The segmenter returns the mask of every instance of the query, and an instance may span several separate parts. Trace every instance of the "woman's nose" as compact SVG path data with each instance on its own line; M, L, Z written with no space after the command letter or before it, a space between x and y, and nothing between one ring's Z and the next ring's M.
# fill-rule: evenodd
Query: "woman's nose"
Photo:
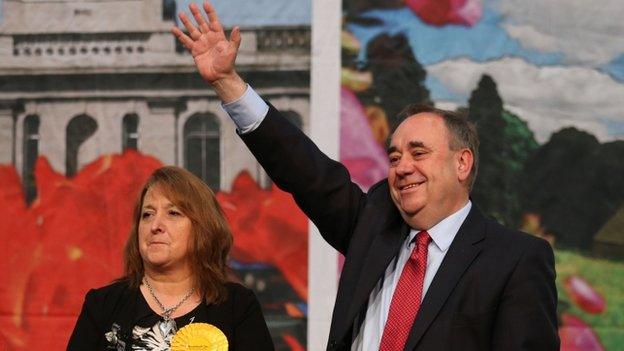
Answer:
M153 220L151 224L151 232L155 234L163 231L163 227L162 216L158 214L155 214L153 218Z

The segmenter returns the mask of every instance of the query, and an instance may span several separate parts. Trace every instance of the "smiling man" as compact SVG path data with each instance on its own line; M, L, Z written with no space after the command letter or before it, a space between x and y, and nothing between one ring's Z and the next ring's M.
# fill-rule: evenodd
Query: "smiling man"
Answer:
M469 192L476 176L478 145L477 135L473 125L464 118L447 111L417 105L406 107L400 117L405 119L393 133L388 151L390 166L388 178L392 200L406 222L413 228L426 229L431 228L448 216L460 210L469 202Z
M314 143L253 91L235 71L234 64L241 38L238 28L234 28L228 41L211 4L205 3L206 20L196 5L190 5L195 24L183 13L179 16L189 35L174 27L173 32L192 54L200 74L215 90L237 127L242 139L278 186L292 194L301 208L316 225L325 239L345 256L329 336L327 350L558 350L555 277L553 251L544 240L504 228L500 224L485 218L469 198L478 163L478 141L474 126L464 118L453 113L428 107L409 106L403 113L404 120L394 132L388 152L390 164L388 178L372 186L366 194L352 181L346 167L322 154Z

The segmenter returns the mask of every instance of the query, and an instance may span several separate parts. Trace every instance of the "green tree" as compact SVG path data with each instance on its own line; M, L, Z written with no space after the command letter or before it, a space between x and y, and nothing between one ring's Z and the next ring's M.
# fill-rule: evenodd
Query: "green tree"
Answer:
M537 213L541 216L542 227L556 236L558 245L585 250L590 249L595 235L622 204L624 200L624 184L621 179L624 174L624 141L618 141L602 144L591 134L574 128L565 128L552 135L550 140L539 149L526 165L526 188L525 193L527 210Z
M503 102L497 90L496 84L490 76L483 75L477 87L472 93L469 101L468 118L476 123L478 133L480 140L479 154L480 160L478 175L471 196L484 212L507 225L516 226L520 223L522 211L522 202L520 196L522 188L524 164L532 155L538 146L533 134L524 121L516 115L503 109Z
M430 94L425 85L426 73L422 66L416 59L406 37L402 34L391 36L383 34L373 39L367 47L367 67L373 75L373 87L367 96L362 95L361 100L368 102L375 102L381 105L388 117L390 129L394 130L401 121L397 118L398 113L402 111L407 105L416 103L423 104L431 104Z

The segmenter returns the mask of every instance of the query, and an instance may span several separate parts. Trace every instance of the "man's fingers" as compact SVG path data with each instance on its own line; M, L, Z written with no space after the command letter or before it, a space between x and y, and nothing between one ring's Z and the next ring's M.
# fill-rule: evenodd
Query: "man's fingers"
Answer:
M180 30L179 28L175 27L174 26L171 30L172 32L185 47L189 50L191 50L192 44L193 46L194 41Z
M197 29L189 19L187 15L183 12L179 13L179 17L182 22L187 30L187 31L191 37L191 38L196 39L200 36L201 36L201 32Z
M196 4L192 3L188 6L199 27L200 31L204 33L208 32L209 28L208 25L205 20Z
M241 38L240 31L239 27L234 27L230 35L230 42L234 44L236 48L236 50L237 52L239 48L241 43Z
M214 31L222 31L222 28L218 17L216 12L214 8L211 4L211 3L207 1L203 3L204 11L205 11L208 17L208 19L210 23L210 28Z

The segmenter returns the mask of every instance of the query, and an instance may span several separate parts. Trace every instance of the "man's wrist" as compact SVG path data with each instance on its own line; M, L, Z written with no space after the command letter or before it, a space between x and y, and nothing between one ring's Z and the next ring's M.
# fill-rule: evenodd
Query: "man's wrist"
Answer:
M218 80L211 82L213 88L219 97L222 103L226 104L240 99L245 92L247 88L247 84L243 80L235 71L232 74Z
M251 86L246 85L246 90L240 98L227 104L223 104L221 105L236 125L239 133L245 134L254 130L258 127L268 112L269 108L265 101L253 90Z

